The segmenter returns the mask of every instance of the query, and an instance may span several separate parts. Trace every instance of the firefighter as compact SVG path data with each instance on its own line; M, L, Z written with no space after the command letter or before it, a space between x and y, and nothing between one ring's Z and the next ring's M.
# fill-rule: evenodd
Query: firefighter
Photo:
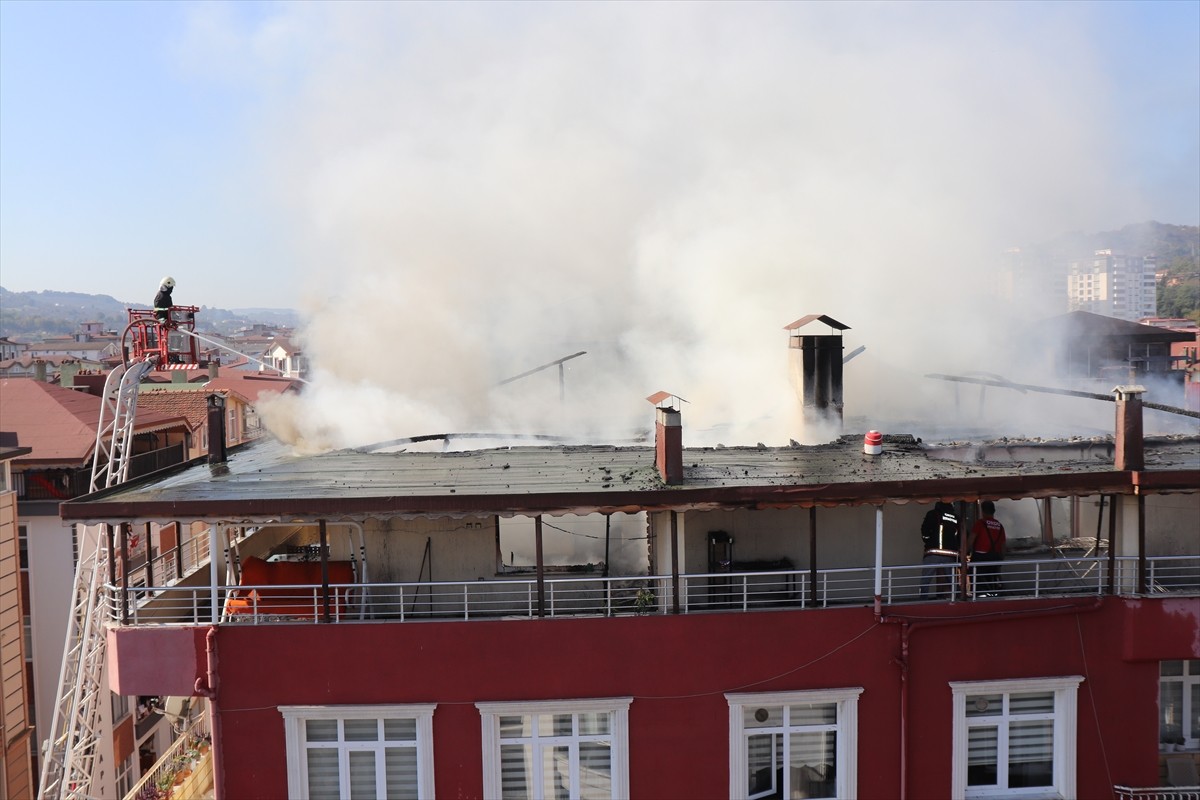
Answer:
M943 583L948 585L953 579L954 565L960 562L959 549L960 540L958 519L951 504L939 500L933 508L926 514L921 527L921 535L925 551L920 592L922 599L928 598L937 599Z
M175 286L175 281L171 276L166 276L161 280L159 289L154 299L154 313L159 322L166 323L169 319L170 309L173 304L172 293Z

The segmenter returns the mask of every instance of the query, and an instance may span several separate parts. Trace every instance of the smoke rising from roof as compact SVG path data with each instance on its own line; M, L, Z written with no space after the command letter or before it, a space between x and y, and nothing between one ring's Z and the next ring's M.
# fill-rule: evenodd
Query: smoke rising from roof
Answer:
M262 114L272 173L297 218L310 258L305 352L315 368L314 383L300 398L282 398L263 409L269 425L312 447L343 446L440 431L535 430L610 437L652 425L645 395L662 388L686 398L685 444L781 444L825 432L801 432L797 396L788 381L786 323L807 313L824 313L847 323L847 351L865 343L868 352L846 366L846 418L945 419L947 389L920 377L928 372L1007 371L993 346L1006 335L988 281L1005 245L1140 217L1140 199L1103 166L1114 160L1104 121L1114 112L1098 61L1105 54L1088 34L1088 7L1076 4L1021 9L1005 4L281 4L243 40L219 7L201 6L187 51L201 56L218 45L232 78L253 76L269 101ZM556 368L499 388L502 379L581 349L589 354L565 365L566 402L560 406ZM1111 431L1111 407L1096 412Z

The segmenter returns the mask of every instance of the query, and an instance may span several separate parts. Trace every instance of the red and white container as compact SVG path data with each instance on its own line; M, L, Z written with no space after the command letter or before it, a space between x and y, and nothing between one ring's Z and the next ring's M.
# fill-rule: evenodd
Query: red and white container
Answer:
M867 433L864 438L864 453L868 455L880 455L882 452L882 433L872 430Z

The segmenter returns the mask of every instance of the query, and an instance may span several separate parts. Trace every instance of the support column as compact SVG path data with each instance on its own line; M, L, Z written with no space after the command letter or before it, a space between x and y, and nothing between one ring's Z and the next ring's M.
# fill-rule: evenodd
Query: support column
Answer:
M537 599L537 614L539 618L545 616L545 594L543 548L543 528L542 517L539 513L535 518L535 544Z
M219 586L219 573L217 561L217 555L220 551L218 525L210 523L209 531L210 592L211 614L211 623L216 626L220 621Z
M670 513L670 531L672 591L672 613L679 614L681 609L680 598L679 571L679 550L678 519L677 512L673 510Z
M817 565L817 541L816 506L811 506L809 510L809 558L810 588L810 603L815 608L818 603L818 595L817 582L818 578Z
M327 623L331 622L329 586L329 561L327 527L327 521L322 519L318 521L319 533L319 547L321 571L322 595L322 622Z
M876 507L875 545L874 580L874 598L876 615L882 611L882 571L883 549L883 505Z

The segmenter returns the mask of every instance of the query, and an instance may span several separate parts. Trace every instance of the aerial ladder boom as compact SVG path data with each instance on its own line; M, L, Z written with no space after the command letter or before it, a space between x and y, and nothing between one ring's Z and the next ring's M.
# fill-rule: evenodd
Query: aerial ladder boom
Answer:
M106 636L103 622L105 597L103 580L109 564L105 536L97 536L94 546L81 542L52 722L40 776L38 797L42 800L89 799L94 774L98 740L101 733L100 704L106 688L103 684ZM124 482L128 476L139 384L154 367L154 359L150 359L114 368L106 380L93 457L90 489L91 493Z

